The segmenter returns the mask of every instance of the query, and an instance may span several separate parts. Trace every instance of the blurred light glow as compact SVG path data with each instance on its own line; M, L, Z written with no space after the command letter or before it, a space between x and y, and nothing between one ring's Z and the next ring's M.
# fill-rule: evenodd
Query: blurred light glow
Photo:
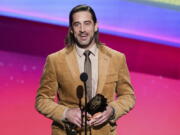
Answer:
M148 1L159 2L173 5L180 6L180 1L178 0L146 0Z
M162 1L163 0L114 0L110 1L98 0L99 1L93 0L85 2L82 0L70 1L72 2L61 0L63 1L55 0L54 1L48 0L38 0L40 1L30 0L25 1L23 0L14 0L12 1L0 1L0 11L2 15L7 16L26 19L34 21L38 21L42 22L55 24L63 26L68 26L68 19L69 11L75 6L84 3L92 6L96 13L98 19L101 32L110 34L120 36L153 42L162 44L176 47L180 48L180 11L167 8L162 8L154 4L150 4L147 2L159 3L163 4L167 2L176 4L174 5L179 5L180 1L176 1L174 0L170 1L166 0ZM142 5L140 2L146 3ZM97 6L100 4L101 2L101 6Z

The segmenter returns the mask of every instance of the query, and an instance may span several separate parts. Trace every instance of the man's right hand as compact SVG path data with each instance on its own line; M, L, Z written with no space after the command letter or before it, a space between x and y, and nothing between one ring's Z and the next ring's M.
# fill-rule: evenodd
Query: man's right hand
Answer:
M71 108L70 110L70 108L66 111L65 116L65 118L70 122L78 126L79 127L81 127L81 110L78 108Z

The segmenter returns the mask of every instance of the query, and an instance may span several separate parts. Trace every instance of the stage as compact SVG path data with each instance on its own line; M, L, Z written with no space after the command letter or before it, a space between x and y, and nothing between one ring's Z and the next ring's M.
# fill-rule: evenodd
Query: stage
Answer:
M25 135L50 135L51 131L51 121L38 113L35 109L34 105L36 92L39 86L39 81L42 71L43 65L45 61L45 57L35 56L24 54L4 51L0 51L0 72L1 76L0 81L0 97L1 101L0 104L1 108L0 115L0 126L1 128L0 133L3 135ZM180 85L180 81L176 79L168 78L161 76L152 75L143 73L131 72L132 83L133 83L137 100L135 108L129 113L118 120L118 126L117 130L119 135L179 135L180 133L179 124L180 126L180 116L179 118L180 110L180 93L179 89Z
M92 0L85 3L93 7L97 15L99 31L99 37L101 42L114 49L125 54L135 92L136 100L136 104L133 110L129 113L120 118L117 122L117 129L118 135L180 135L180 43L180 2L167 0L113 0L109 1L99 0ZM84 0L69 1L57 0L42 0L34 1L15 0L11 1L0 1L0 10L1 14L0 19L0 108L0 135L51 135L51 120L38 113L35 109L35 98L46 57L49 54L64 48L64 39L68 31L68 14L72 7L84 3Z

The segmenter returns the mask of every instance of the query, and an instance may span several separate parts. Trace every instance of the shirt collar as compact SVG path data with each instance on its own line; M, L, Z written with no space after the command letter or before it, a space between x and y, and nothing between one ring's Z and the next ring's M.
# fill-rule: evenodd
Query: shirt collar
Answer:
M80 57L84 55L83 54L85 50L85 49L78 47L78 45L76 45L75 44L77 53ZM94 45L88 50L94 55L92 56L96 56L97 48L97 47L98 46Z

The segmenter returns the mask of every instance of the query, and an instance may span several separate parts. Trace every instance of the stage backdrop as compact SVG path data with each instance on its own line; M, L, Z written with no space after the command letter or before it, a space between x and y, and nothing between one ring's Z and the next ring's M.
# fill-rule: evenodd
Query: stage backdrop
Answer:
M69 12L73 6L84 3L92 6L97 14L101 41L113 48L124 53L126 56L130 71L132 82L134 86L136 97L136 106L131 112L118 120L118 126L117 131L119 135L180 135L180 54L180 0L113 0L109 1L99 0L89 0L91 1L75 0L68 1L62 0L25 0L7 0L5 1L1 0L0 3L0 91L0 135L50 135L50 125L52 121L44 117L37 112L34 107L36 92L39 86L40 77L42 73L43 66L47 55L64 47L64 38L68 29L68 16Z

